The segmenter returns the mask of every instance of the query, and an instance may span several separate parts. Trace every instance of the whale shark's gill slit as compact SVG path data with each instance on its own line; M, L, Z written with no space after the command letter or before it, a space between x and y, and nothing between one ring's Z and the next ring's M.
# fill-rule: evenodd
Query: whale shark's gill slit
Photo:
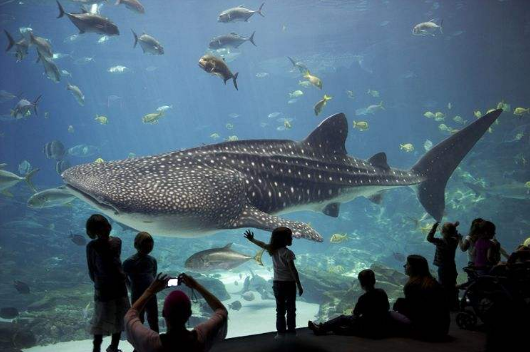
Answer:
M103 209L112 211L115 215L119 215L120 213L118 209L111 205L77 188L73 186L68 184L67 187L79 193L84 197L94 204Z

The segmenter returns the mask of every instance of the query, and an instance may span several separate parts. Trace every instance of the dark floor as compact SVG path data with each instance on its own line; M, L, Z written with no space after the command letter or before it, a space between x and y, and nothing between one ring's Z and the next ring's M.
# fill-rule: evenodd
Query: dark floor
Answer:
M356 337L331 335L323 336L316 336L307 328L297 330L297 337L284 339L279 341L274 339L275 334L272 333L229 339L215 346L211 351L216 352L236 352L287 351L292 352L296 351L313 352L327 351L332 352L355 351L376 351L409 352L423 351L434 352L476 352L483 351L486 337L484 333L462 330L457 327L453 320L447 342L427 342L404 338L390 338L378 340L366 339Z

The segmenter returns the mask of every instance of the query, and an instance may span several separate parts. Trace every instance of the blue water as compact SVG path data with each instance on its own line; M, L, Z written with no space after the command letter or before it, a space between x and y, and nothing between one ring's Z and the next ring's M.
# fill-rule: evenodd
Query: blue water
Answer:
M42 151L47 142L59 140L68 148L81 144L99 146L99 153L88 158L68 157L73 165L95 161L125 159L129 153L145 156L222 141L232 135L241 139L304 139L326 116L344 111L351 127L346 145L349 154L363 159L384 150L392 167L408 169L422 156L426 138L436 144L447 137L437 128L440 123L424 117L425 111L442 111L446 116L445 124L455 129L464 127L451 119L457 114L469 123L475 120L474 111L486 112L502 100L514 107L529 108L530 6L524 1L319 1L308 0L266 1L263 10L265 17L254 15L248 23L217 23L217 16L222 10L239 5L241 1L145 1L146 15L138 15L122 6L105 4L101 11L120 28L120 35L98 45L98 34L82 34L75 43L64 40L78 31L67 18L56 19L58 11L54 1L11 2L1 6L2 26L19 39L18 28L29 26L36 35L50 39L54 52L70 55L56 61L59 69L69 71L73 77L62 77L60 84L48 80L36 60L35 47L22 62L16 63L13 55L0 55L0 88L31 100L42 94L38 115L15 121L4 115L0 124L0 161L13 173L24 159L40 171L33 181L39 190L63 184L52 160L48 160ZM529 201L487 196L480 202L451 201L460 193L472 196L463 183L461 169L491 185L530 182L530 173L529 116L517 117L512 111L503 113L491 132L484 136L454 174L447 188L447 220L460 220L463 234L474 217L482 216L497 223L499 239L508 252L530 235ZM329 243L332 233L356 233L366 240L339 245L373 252L373 259L400 270L402 263L394 259L393 253L422 253L431 259L434 251L407 217L420 219L424 211L411 190L403 189L388 192L381 206L362 199L343 205L338 220L315 213L291 213L287 217L309 223L325 237L324 244L296 241L292 250L318 260L335 255L337 246ZM31 267L45 258L70 254L65 238L70 230L82 233L83 221L92 211L80 202L71 207L35 211L24 206L30 194L23 182L11 189L14 197L0 197L0 223L32 219L56 226L52 232L22 241L40 244L41 252L31 254L21 266L27 280L39 285L31 275ZM244 42L236 59L227 63L232 72L239 72L238 90L201 70L197 61L207 50L211 37L232 32L249 37L254 30L257 47ZM174 243L199 250L233 241L249 254L253 250L239 235L243 231L233 231L198 239L159 239L167 247ZM163 56L144 55L139 46L134 49L131 29L140 34L144 31L159 40L166 50ZM287 55L302 62L323 81L323 89L300 87L301 73L293 70ZM17 262L25 255L17 241L24 237L3 229L0 246L14 251ZM412 36L413 26L431 19L443 24L443 34L437 31L434 36ZM173 105L157 125L142 124L142 117L164 105ZM80 106L65 88L67 81L80 87L85 96L85 106ZM356 116L356 110L383 101L385 109L373 115ZM313 107L326 94L333 97L319 116L314 116ZM352 128L352 120L369 122L369 130L361 132ZM119 64L130 69L124 74L109 74L108 69ZM13 274L4 273L3 296L9 291ZM82 248L76 254L77 272L84 273ZM16 104L16 99L0 104L2 116ZM289 105L289 93L299 89L305 94ZM280 130L281 118L291 119L292 129ZM108 117L109 125L99 125L94 119L96 114ZM347 258L346 271L351 273L358 258ZM65 11L76 12L79 6L64 0ZM184 258L173 259L178 267L165 267L169 270L181 270ZM246 1L244 6L257 10L261 1ZM412 142L416 151L407 153L399 147ZM82 57L94 58L91 63L75 64ZM367 94L368 89L379 91L380 98ZM456 258L462 266L467 260L462 253ZM262 240L268 240L266 232L256 231ZM520 130L523 139L511 142ZM210 136L216 132L221 138L215 142ZM346 91L353 91L354 99L349 98ZM17 304L5 298L2 303ZM277 111L278 117L267 117Z

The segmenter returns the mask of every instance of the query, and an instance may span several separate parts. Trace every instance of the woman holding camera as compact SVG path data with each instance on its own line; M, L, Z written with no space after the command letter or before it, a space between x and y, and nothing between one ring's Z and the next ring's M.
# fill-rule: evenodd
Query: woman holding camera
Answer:
M139 312L143 310L146 304L154 295L168 287L169 276L159 274L157 278L134 304L125 316L125 326L128 340L138 352L194 351L208 351L214 343L222 340L226 337L228 312L222 302L191 277L184 274L179 275L179 281L201 294L213 311L212 315L207 322L199 324L190 331L186 329L186 324L192 313L190 299L184 292L177 290L171 292L165 299L162 313L166 322L167 334L160 334L144 326L140 321Z

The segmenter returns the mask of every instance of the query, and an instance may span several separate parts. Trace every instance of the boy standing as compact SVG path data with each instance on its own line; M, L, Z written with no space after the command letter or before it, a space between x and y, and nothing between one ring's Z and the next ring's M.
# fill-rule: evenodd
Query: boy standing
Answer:
M90 278L94 283L95 293L94 297L95 303L95 309L90 332L94 335L93 352L100 352L103 335L112 335L112 341L106 352L119 352L118 347L122 331L124 330L124 317L130 306L127 294L126 280L120 257L122 243L120 238L110 236L112 227L106 218L99 214L94 214L86 222L86 233L92 240L87 245L87 261Z
M131 292L131 301L134 303L142 296L144 292L151 284L155 280L157 273L157 262L155 258L149 255L154 246L154 241L151 235L146 232L139 232L136 237L134 243L137 253L125 260L123 264L124 270L127 276L127 282ZM139 312L140 321L143 323L145 319L144 314L147 315L147 319L150 329L159 333L158 314L156 295L153 295L150 300L146 303L144 311Z
M371 270L367 269L360 272L358 278L360 284L365 293L359 297L354 309L352 315L342 315L321 324L316 324L311 321L308 322L308 327L317 335L321 335L325 334L329 331L340 334L345 334L361 336L376 337L384 336L387 332L388 325L390 321L389 309L390 307L387 295L385 291L375 287L375 273Z

